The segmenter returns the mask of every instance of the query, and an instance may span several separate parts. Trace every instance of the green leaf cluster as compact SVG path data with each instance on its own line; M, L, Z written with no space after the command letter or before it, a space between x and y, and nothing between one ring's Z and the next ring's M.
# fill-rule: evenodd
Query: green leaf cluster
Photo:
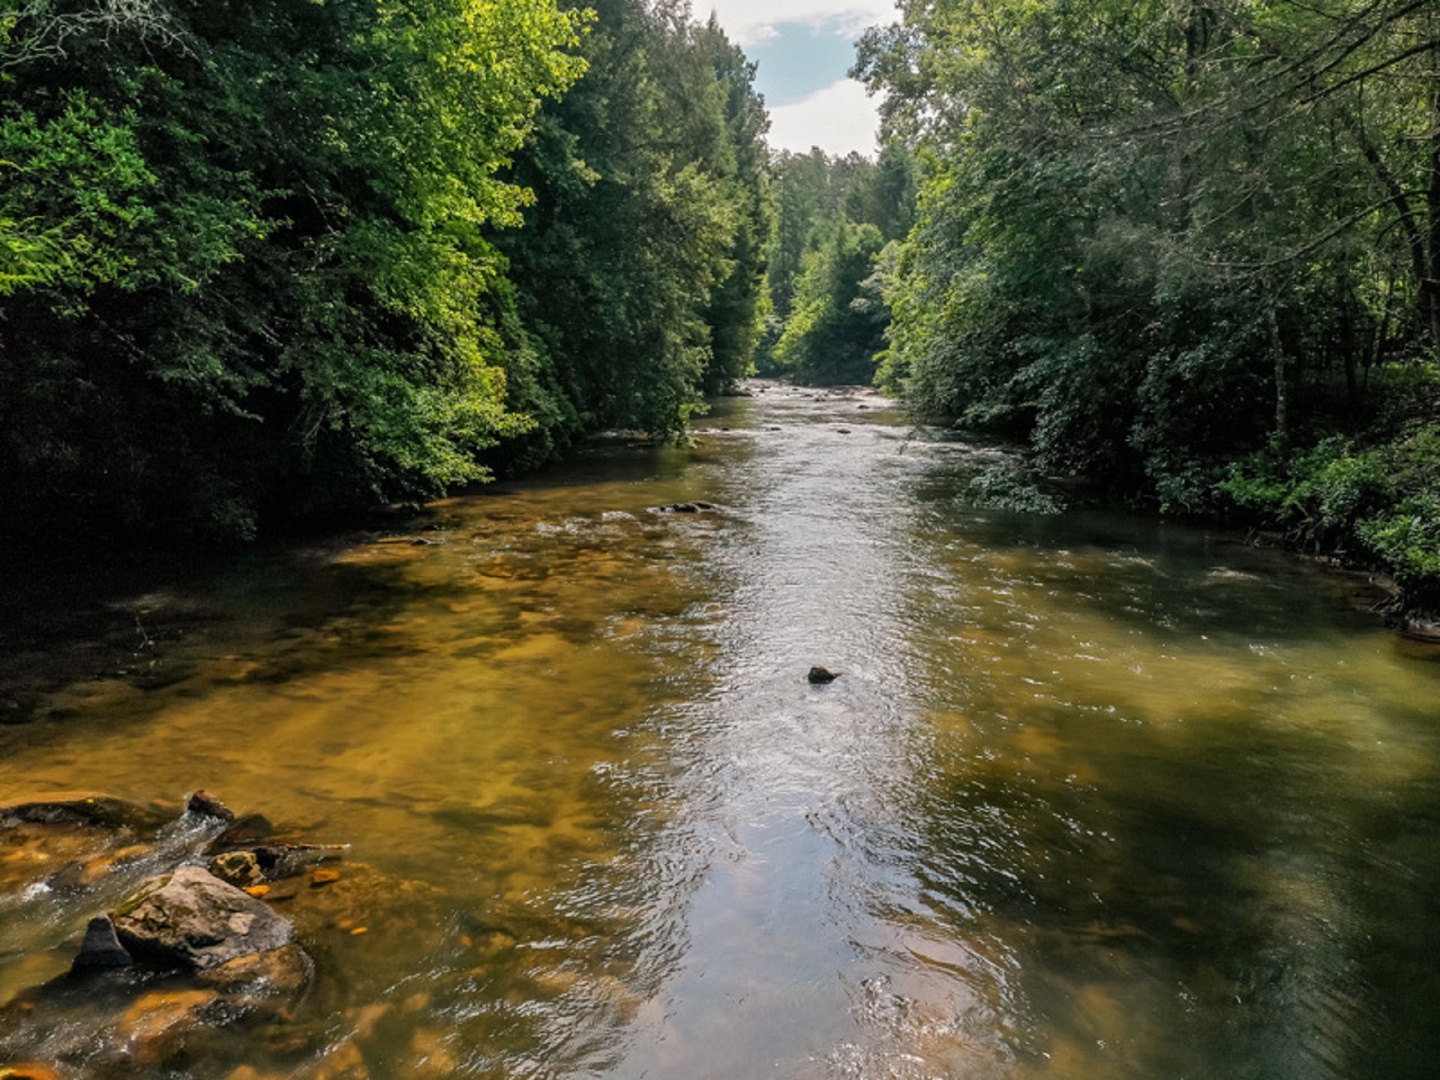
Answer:
M1237 505L1286 530L1295 544L1323 551L1339 551L1389 567L1412 604L1434 611L1440 603L1440 424L1422 424L1397 438L1366 446L1343 436L1332 436L1302 453L1281 454L1272 449L1236 462L1218 488Z

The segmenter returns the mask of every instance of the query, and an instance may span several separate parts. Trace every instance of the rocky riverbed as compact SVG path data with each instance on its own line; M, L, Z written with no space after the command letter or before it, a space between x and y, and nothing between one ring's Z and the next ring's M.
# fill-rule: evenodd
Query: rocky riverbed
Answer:
M383 1075L443 1076L452 1071L443 1036L405 1021L428 1003L423 990L356 1006L354 986L362 983L369 935L411 935L419 954L447 932L431 889L346 861L344 845L313 842L256 814L237 816L215 797L195 792L182 803L137 804L95 793L44 793L0 803L0 903L8 951L21 947L27 927L30 955L14 969L21 974L0 995L0 1080L187 1076L250 1080L284 1075L315 1080L359 1080L374 1075L369 1057L384 1058Z

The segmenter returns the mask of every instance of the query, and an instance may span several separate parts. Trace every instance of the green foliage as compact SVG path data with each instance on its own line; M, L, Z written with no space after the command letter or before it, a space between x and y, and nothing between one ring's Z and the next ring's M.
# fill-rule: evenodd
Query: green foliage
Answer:
M1031 472L1020 462L1012 458L1006 458L980 471L967 486L971 502L978 508L997 510L1013 513L1052 515L1060 513L1065 508L1062 500L1040 488Z
M244 4L159 0L120 6L9 0L0 46L0 318L0 450L6 463L0 495L32 524L38 515L103 529L197 527L248 534L260 516L421 494L485 476L475 455L528 425L504 405L503 339L489 323L489 301L505 265L483 231L517 223L532 194L499 174L529 132L541 99L558 95L583 69L572 54L579 18L535 0L261 0Z
M116 243L121 236L146 224L154 214L142 195L155 181L138 149L133 114L119 116L116 123L103 123L98 107L80 90L66 90L58 113L44 122L28 111L0 111L0 260L0 296L42 286L65 286L81 290L119 280L135 270L134 258Z
M760 367L770 373L790 373L803 382L872 382L890 315L880 291L894 259L880 259L887 242L904 237L914 223L916 173L913 158L900 144L890 144L874 162L856 153L833 159L815 147L807 154L780 153L773 159L778 207L769 245L768 285L770 317L760 349Z
M1383 562L1393 569L1398 584L1407 591L1413 602L1432 612L1440 601L1440 495L1432 493L1405 499L1389 511L1358 522L1356 528L1358 536Z
M1389 567L1410 595L1433 605L1440 597L1440 424L1422 425L1400 438L1364 448L1341 436L1332 436L1306 451L1288 454L1273 448L1236 463L1218 487L1235 505L1266 522L1286 530L1296 542L1322 550L1344 549Z
M841 220L829 241L805 256L790 317L773 353L777 363L803 383L870 383L874 376L874 357L883 344L883 331L888 315L873 288L866 288L883 243L879 228L870 224L854 225Z
M504 317L510 336L526 344L507 361L515 404L540 422L529 438L506 452L529 463L561 450L582 433L612 427L640 429L659 435L678 435L701 405L703 392L719 390L748 371L758 329L763 257L761 242L769 228L763 136L767 121L753 86L754 69L714 24L695 25L682 4L649 8L638 0L602 0L582 48L589 72L564 99L547 107L514 175L538 195L521 232L495 237L507 258L513 288Z
M1293 447L1407 445L1403 433L1433 413L1423 383L1440 343L1440 134L1435 124L1434 56L1440 55L1440 25L1425 7L1398 0L1324 0L1317 4L1122 3L1117 0L902 0L900 23L867 34L856 71L887 96L886 119L893 140L914 148L921 172L917 219L883 284L892 322L878 377L924 413L946 414L1027 441L1046 467L1102 474L1121 493L1151 498L1170 511L1214 511L1222 479L1231 499L1269 504L1273 483L1298 503L1296 527L1308 537L1333 536L1385 560L1426 532L1419 495L1376 483L1377 458L1347 451L1323 468ZM1253 465L1232 474L1232 462L1263 451L1278 461L1276 477ZM1358 527L1403 504L1405 525ZM1418 380L1418 392L1395 393L1396 383Z

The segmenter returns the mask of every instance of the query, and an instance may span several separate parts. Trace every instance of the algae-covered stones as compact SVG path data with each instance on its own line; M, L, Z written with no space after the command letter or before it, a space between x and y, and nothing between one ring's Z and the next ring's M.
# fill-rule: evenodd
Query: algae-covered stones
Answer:
M249 849L224 852L211 860L209 867L211 874L241 889L267 882L275 882L300 875L322 863L341 859L348 850L348 845L269 844Z
M216 877L230 884L242 889L265 882L266 876L255 853L251 851L231 851L217 856L209 863L209 872Z
M139 961L157 966L209 969L239 957L281 948L292 941L293 926L263 902L222 881L200 867L185 866L171 874L147 880L111 915L121 944Z

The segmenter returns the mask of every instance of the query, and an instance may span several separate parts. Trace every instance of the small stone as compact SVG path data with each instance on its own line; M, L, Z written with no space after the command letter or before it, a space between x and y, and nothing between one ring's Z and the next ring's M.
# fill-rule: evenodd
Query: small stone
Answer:
M134 960L119 941L114 924L108 916L101 915L90 920L79 952L72 963L72 971L81 971L132 966Z
M226 823L234 823L235 815L219 800L209 793L199 789L188 797L186 803L186 813L203 818L213 818Z
M311 883L312 887L318 887L333 883L340 880L341 876L339 872L335 870L321 867L314 870L311 876Z
M242 890L248 895L258 898L262 898L270 893L272 887L268 884L256 884L258 885L247 886Z
M827 684L839 677L839 673L834 673L821 666L812 666L807 675L807 680L812 684Z

